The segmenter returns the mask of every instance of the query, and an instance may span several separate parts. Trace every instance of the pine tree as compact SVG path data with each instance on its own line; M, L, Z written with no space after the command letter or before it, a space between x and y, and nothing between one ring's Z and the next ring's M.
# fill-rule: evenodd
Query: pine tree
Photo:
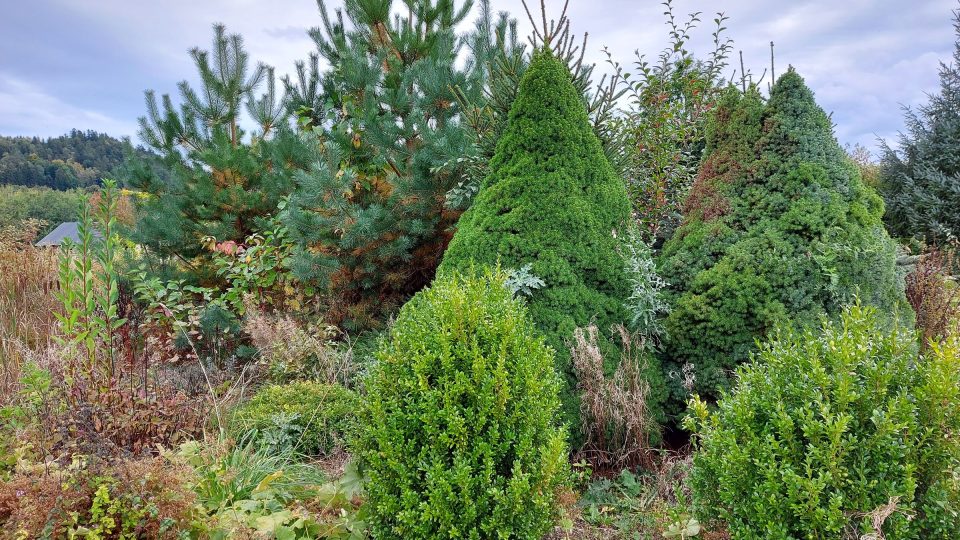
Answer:
M575 329L593 323L604 332L629 319L623 301L631 294L617 235L624 235L631 220L630 205L624 186L603 153L599 138L593 133L587 112L566 65L546 48L536 52L522 80L486 180L471 208L463 215L439 271L469 271L474 264L499 265L517 270L529 264L532 272L546 284L530 298L530 315L558 354L558 370L566 376L565 409L570 425L578 425L574 378L567 341L571 339ZM613 347L606 339L606 353Z
M288 206L287 224L302 247L295 268L299 275L329 289L332 298L331 321L353 329L374 325L404 300L431 281L449 238L448 230L460 214L445 208L445 195L456 183L458 168L443 166L471 153L471 138L453 88L473 99L481 100L487 61L460 51L466 47L476 54L475 42L488 37L456 32L456 27L469 13L472 2L408 0L403 15L391 16L391 0L347 0L343 11L337 10L333 19L323 1L319 1L323 27L310 30L317 47L317 55L332 67L320 75L312 56L309 66L300 63L296 81L286 81L301 125L318 144L311 168L297 175L297 189Z
M941 93L931 96L931 101L916 112L906 109L907 134L901 134L898 151L884 144L881 170L880 189L886 203L886 224L896 236L921 238L931 242L943 242L960 238L960 130L960 9L954 13L954 25L958 38L955 47L952 64L941 63L940 72Z
M154 253L171 261L194 277L208 284L216 282L213 265L209 264L209 240L242 242L263 225L264 219L276 213L280 200L292 190L291 168L307 166L302 160L310 155L295 133L286 126L284 106L276 91L272 68L259 64L253 67L239 35L228 35L223 25L215 25L212 52L194 48L191 52L202 86L197 90L184 80L178 85L182 102L178 111L169 95L162 96L159 104L153 91L146 91L147 116L140 118L140 137L152 149L161 155L159 164L147 159L139 159L130 164L130 185L143 193L138 199L138 220L134 238ZM244 109L259 129L248 137L240 126Z
M770 99L765 105L754 87L745 94L732 87L725 92L709 125L707 155L686 204L684 223L662 250L659 267L671 290L673 309L666 321L668 370L679 375L689 363L695 376L694 390L707 398L716 398L720 389L728 388L730 370L747 359L760 339L778 323L815 323L822 314L835 314L857 295L862 302L880 307L886 314L908 309L895 270L895 246L881 225L882 202L873 190L862 183L857 169L833 137L832 124L798 74L791 68L772 88ZM673 390L676 406L684 403L686 392L678 383Z

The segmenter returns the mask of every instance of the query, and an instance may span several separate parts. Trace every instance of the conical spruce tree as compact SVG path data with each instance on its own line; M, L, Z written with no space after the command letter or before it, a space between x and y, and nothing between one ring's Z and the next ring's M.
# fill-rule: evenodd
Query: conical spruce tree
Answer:
M674 381L674 405L681 407L691 389L707 398L716 398L721 389L728 388L731 369L748 358L757 342L779 323L813 324L823 315L834 315L855 297L888 313L910 314L895 269L895 246L880 222L884 207L879 196L862 182L858 171L833 136L831 123L800 76L792 68L776 82L766 105L754 88L744 94L731 87L723 95L709 125L707 155L686 204L684 223L660 253L659 272L668 283L673 309L665 322L669 379ZM693 388L678 383L688 381L693 374Z
M941 89L939 94L932 95L929 103L915 111L907 109L906 113L907 133L900 136L899 148L893 149L884 143L879 189L886 203L886 222L892 233L898 236L920 238L933 243L941 243L960 238L960 9L954 12L954 25L957 37L952 64L941 63L940 73Z
M617 177L591 127L586 109L566 66L547 49L536 51L522 80L484 184L470 209L463 215L438 272L469 271L473 264L496 265L519 270L529 264L531 272L545 282L543 287L532 292L529 313L558 355L558 369L566 378L565 412L569 421L577 419L576 381L571 367L568 344L576 328L595 323L603 332L629 319L623 301L631 294L619 243L631 221L630 204L623 182ZM618 356L607 354L609 361ZM607 340L608 353L613 350Z

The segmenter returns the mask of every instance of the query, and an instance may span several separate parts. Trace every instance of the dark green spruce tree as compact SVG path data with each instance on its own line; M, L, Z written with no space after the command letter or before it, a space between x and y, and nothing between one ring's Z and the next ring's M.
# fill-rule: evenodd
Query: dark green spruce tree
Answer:
M893 149L884 143L880 179L880 190L886 203L885 221L893 234L902 237L913 237L936 243L942 243L960 238L960 10L954 11L954 26L958 37L955 47L952 64L940 63L940 93L932 96L929 103L914 111L906 109L907 134L901 134L899 149Z
M523 77L484 184L470 209L463 215L439 271L470 271L477 265L499 265L515 270L530 265L530 271L544 282L544 286L532 292L529 307L531 317L558 355L558 369L565 377L565 415L572 426L579 426L575 374L571 365L568 344L576 328L594 323L606 335L605 352L613 352L609 333L613 325L628 322L629 316L623 302L631 294L619 238L631 223L630 206L625 187L604 154L600 140L593 131L586 108L566 64L545 47L535 53Z
M457 160L472 153L472 139L454 90L476 100L482 99L487 61L477 57L488 49L477 45L491 39L478 31L492 26L480 24L477 32L460 33L456 29L472 8L472 2L407 0L397 17L391 13L396 3L389 0L347 0L344 9L330 13L323 1L319 1L322 26L309 32L317 46L317 55L298 67L296 78L287 81L292 108L307 136L316 142L311 167L296 176L297 187L287 211L287 225L302 248L295 264L298 275L328 290L331 297L330 321L353 330L373 326L432 279L459 214L445 206L446 193L457 183L459 166ZM333 67L319 74L317 58ZM484 1L481 17L489 17L489 6Z
M292 168L305 168L310 153L297 134L287 126L284 104L275 87L273 69L262 64L252 65L240 35L228 35L223 25L215 25L212 51L193 49L190 53L197 68L201 87L195 88L185 81L179 83L181 103L177 108L169 95L163 95L159 104L153 91L146 91L147 116L140 118L140 136L149 148L160 154L159 163L146 159L137 159L129 165L129 184L142 193L137 200L137 221L134 238L173 267L210 286L217 283L213 265L208 263L211 242L233 241L241 244L251 233L261 229L265 219L277 213L278 202L292 190ZM249 135L239 126L245 111L257 129Z
M800 76L792 68L776 82L766 105L753 87L745 93L731 87L723 94L707 128L706 158L684 206L684 222L660 253L659 272L668 283L673 309L665 322L667 366L673 385L674 404L679 411L691 390L710 400L729 385L732 368L749 358L757 342L779 323L815 324L821 316L835 314L855 297L888 313L910 314L895 269L895 246L882 225L883 203L876 193L862 183L857 169L834 138L831 123Z

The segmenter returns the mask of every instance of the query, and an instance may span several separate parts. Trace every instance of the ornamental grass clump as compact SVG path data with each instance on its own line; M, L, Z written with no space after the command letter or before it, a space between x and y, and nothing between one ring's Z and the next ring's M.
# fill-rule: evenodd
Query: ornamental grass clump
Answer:
M504 286L505 274L499 270L476 275L448 274L407 302L377 354L377 363L367 381L368 396L355 451L369 480L365 487L372 537L383 539L540 539L558 518L557 496L565 491L568 470L565 431L558 423L560 381L553 369L553 351L535 331L523 304Z

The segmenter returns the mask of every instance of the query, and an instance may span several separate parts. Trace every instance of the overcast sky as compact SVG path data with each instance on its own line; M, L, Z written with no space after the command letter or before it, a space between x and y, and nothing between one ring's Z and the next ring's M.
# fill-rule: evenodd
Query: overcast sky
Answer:
M136 118L144 113L143 90L175 93L177 81L193 77L194 70L187 52L193 46L209 47L212 22L225 22L229 31L242 33L252 58L275 66L279 74L291 71L295 60L306 57L313 46L305 30L320 23L314 0L0 0L0 134L54 136L76 127L136 138ZM792 63L813 89L821 105L832 114L840 143L861 143L875 149L877 137L894 137L902 127L901 105L917 105L938 88L938 61L949 60L955 40L950 12L959 6L956 0L674 0L678 15L702 10L704 22L695 34L694 49L707 53L714 11L724 11L729 17L727 34L755 73L769 65L769 41L775 41L777 72ZM621 63L632 64L634 49L654 57L666 43L663 9L658 0L570 0L569 12L574 32L589 32L587 58L600 62L602 47L607 46ZM519 19L523 36L530 27L518 0L492 0L495 10L508 9ZM546 0L556 14L563 1ZM328 0L332 8L342 1Z

